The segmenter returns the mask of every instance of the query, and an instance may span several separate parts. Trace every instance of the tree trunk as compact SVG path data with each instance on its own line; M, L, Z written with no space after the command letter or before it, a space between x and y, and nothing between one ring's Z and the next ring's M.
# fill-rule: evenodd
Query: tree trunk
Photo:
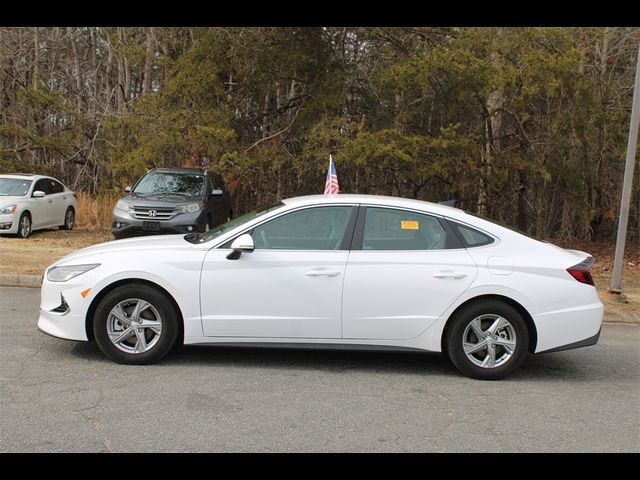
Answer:
M73 69L73 73L75 78L77 103L78 112L82 112L82 84L80 64L79 59L79 55L76 42L75 42L73 29L68 27L68 32L72 49Z
M163 60L162 67L162 85L164 85L164 82L167 76L167 72L168 70L167 66L169 61L169 42L167 28L163 28L162 41Z
M92 84L90 87L92 94L89 100L88 111L91 119L95 120L98 98L98 77L96 57L96 32L95 28L90 28L90 55Z
M37 88L37 84L39 75L39 32L38 27L34 27L34 61L33 70L32 87L34 90Z
M148 27L146 34L146 56L144 69L144 73L142 93L144 95L151 93L152 89L152 70L154 51L155 53L154 44L153 31L152 27Z
M111 73L112 69L113 61L113 52L111 42L107 33L106 38L107 48L108 54L105 78L105 111L107 112L111 111L112 101Z

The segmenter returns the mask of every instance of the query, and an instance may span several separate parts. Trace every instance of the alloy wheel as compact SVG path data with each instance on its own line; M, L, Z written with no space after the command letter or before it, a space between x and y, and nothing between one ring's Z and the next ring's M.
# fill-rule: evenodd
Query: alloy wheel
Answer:
M517 339L514 327L506 318L496 314L486 314L474 318L467 326L462 334L463 351L469 361L480 367L489 369L498 367L508 362L515 352Z
M162 319L158 311L151 303L139 298L131 298L120 302L111 309L107 318L107 333L110 340L117 349L130 354L139 354L151 350L158 342L162 334Z
M19 227L19 233L22 238L26 238L30 235L31 231L31 224L30 217L27 215L23 215L20 220Z

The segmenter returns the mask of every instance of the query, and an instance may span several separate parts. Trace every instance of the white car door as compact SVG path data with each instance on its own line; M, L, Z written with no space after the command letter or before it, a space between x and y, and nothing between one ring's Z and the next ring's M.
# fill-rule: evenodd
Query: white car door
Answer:
M63 225L66 209L69 204L68 198L70 194L69 192L65 192L65 187L60 183L53 179L48 179L51 192L50 196L52 208L52 226L56 226Z
M31 196L28 203L28 208L31 213L33 229L40 228L46 228L52 225L55 221L54 197L51 192L49 182L52 180L43 178L37 181L34 186ZM45 197L33 197L33 192L40 191L45 193Z
M227 248L211 249L203 262L201 280L201 304L203 331L206 336L292 338L340 338L342 289L349 245L355 219L355 208L351 205L333 205L302 208L271 219L252 229L251 233L255 244L255 251L244 253L236 261L225 258L231 251Z
M440 221L434 216L394 208L362 207L360 212L346 271L343 298L343 338L348 339L409 339L418 336L433 324L438 318L473 282L477 272L476 264L446 224Z

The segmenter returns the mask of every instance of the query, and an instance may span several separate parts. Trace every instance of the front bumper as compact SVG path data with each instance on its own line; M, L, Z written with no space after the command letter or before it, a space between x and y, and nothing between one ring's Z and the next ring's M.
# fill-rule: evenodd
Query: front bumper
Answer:
M84 275L79 276L79 281L71 280L67 282L51 282L47 280L45 271L41 292L40 314L38 322L38 329L47 334L55 337L70 340L89 341L85 319L88 308L92 298L91 294L83 298L82 293L89 288L86 277L80 280Z
M10 214L0 214L0 235L5 234L16 234L18 231L18 226L19 222L16 214Z
M145 228L145 223L150 221L148 220L137 219L124 212L112 215L112 235L117 236L156 234L171 233L175 234L197 232L201 231L205 223L206 214L204 210L196 212L179 214L172 218L167 220L158 220L159 229L150 230Z

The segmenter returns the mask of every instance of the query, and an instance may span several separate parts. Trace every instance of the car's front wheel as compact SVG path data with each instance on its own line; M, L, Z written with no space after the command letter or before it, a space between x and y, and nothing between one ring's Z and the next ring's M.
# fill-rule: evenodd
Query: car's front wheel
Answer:
M458 312L451 320L451 326L447 329L446 344L447 352L454 366L462 373L473 378L485 380L496 380L507 376L519 367L525 359L528 351L529 335L525 321L516 309L505 303L494 300L484 300L472 304Z
M32 225L31 218L28 212L23 212L19 220L17 236L21 238L28 238L32 231Z
M178 336L178 316L172 303L157 289L147 285L129 284L117 287L102 299L96 310L93 321L93 329L96 341L105 355L112 360L124 364L150 364L159 361L172 349Z

